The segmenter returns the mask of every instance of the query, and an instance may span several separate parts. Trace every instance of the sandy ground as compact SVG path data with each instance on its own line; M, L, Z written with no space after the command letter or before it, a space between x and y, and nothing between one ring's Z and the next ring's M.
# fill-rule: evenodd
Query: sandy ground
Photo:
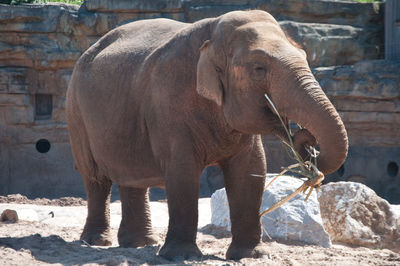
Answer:
M385 249L381 250L358 247L349 247L335 244L330 249L298 243L288 243L272 241L264 242L269 250L269 254L263 258L255 259L243 259L239 261L225 261L224 255L230 242L230 233L210 225L210 214L209 199L200 199L199 204L199 231L197 237L197 242L204 255L201 259L193 261L181 261L171 262L156 255L166 234L166 227L168 222L167 207L165 202L151 202L151 209L154 229L160 239L158 245L141 248L121 248L117 246L117 232L120 219L120 203L111 203L111 221L113 238L113 247L90 247L78 240L86 217L86 204L83 200L74 198L66 198L55 200L42 199L30 200L20 196L10 196L8 197L0 197L0 213L5 209L15 209L20 215L20 221L16 223L0 223L0 265L44 265L48 264L65 265L99 265L172 264L223 265L367 265L400 265L400 254Z

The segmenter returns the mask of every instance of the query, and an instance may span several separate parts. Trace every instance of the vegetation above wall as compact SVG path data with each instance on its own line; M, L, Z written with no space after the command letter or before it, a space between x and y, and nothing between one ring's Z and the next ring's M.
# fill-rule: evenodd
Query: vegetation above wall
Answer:
M5 4L16 5L29 3L44 4L52 2L64 3L71 4L81 5L84 1L76 0L36 0L0 0L0 4Z
M352 1L366 3L381 2L385 2L385 0L354 0Z

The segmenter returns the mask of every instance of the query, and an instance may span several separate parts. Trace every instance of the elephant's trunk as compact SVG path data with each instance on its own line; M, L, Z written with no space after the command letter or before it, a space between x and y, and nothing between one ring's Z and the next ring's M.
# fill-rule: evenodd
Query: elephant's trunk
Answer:
M318 158L318 167L324 174L328 174L337 170L343 163L347 155L348 147L348 140L346 131L343 123L339 115L317 82L309 69L304 69L291 72L291 78L281 81L279 95L276 97L271 97L276 99L276 104L280 113L284 116L306 128L316 139L320 149L320 154ZM282 97L283 94L290 97Z

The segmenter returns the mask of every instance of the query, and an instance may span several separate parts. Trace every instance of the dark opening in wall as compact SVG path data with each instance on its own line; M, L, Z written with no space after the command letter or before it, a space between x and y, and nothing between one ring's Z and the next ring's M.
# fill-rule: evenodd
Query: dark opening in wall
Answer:
M35 97L35 120L46 120L51 119L52 111L53 107L52 102L52 95L48 94L36 94Z
M399 169L399 168L396 162L390 162L387 167L387 172L390 177L394 177L397 176Z
M338 177L343 177L345 170L344 165L343 164L337 171L338 175L340 176Z
M36 150L40 153L46 153L50 150L51 146L50 142L46 139L41 139L36 142Z

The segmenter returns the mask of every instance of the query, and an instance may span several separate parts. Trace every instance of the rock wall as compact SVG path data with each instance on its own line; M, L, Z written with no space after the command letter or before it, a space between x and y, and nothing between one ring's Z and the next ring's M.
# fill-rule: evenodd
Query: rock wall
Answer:
M400 165L400 62L391 62L380 60L363 61L351 66L322 67L314 70L315 75L339 112L347 129L350 143L349 158L338 173L330 179L337 181L347 180L364 183L375 190L378 195L396 204L400 204L400 175L398 170Z
M252 1L240 0L218 1L186 0L119 1L87 0L82 6L59 4L9 6L0 4L0 194L21 193L31 197L43 196L54 197L68 195L83 196L84 192L80 176L73 168L73 160L70 152L65 117L65 92L75 62L86 49L108 31L118 26L135 20L161 17L190 22L207 17L216 16L232 10L259 8L272 13L291 37L303 46L316 76L341 114L349 132L351 148L349 158L341 171L331 177L332 180L360 176L366 180L376 180L369 185L379 190L376 184L381 184L382 191L400 202L399 197L387 190L387 186L376 181L379 177L384 176L383 180L399 180L398 170L399 160L399 85L398 64L381 61L383 49L383 4L371 4L340 1L300 0L264 0ZM270 172L276 172L287 160L277 139L265 138ZM202 179L202 194L206 196L222 184L217 170L207 170ZM378 156L370 159L364 156L364 152Z
M337 109L346 127L350 145L348 157L342 167L335 173L327 177L327 181L353 181L363 183L374 189L378 195L393 203L400 204L400 176L399 172L400 160L400 62L393 62L381 60L373 60L369 61L361 61L353 65L341 66L319 67L313 69L313 73L326 93ZM282 161L286 165L291 162L285 153L282 153L284 146L269 138L265 138L266 150L270 152L270 164L269 171L278 172ZM279 161L279 166L273 163L273 159Z
M400 135L400 101L399 97L400 71L400 62L389 62L381 60L363 61L350 66L339 66L315 68L313 73L339 112L347 128L351 146L370 146L393 147L399 145Z

